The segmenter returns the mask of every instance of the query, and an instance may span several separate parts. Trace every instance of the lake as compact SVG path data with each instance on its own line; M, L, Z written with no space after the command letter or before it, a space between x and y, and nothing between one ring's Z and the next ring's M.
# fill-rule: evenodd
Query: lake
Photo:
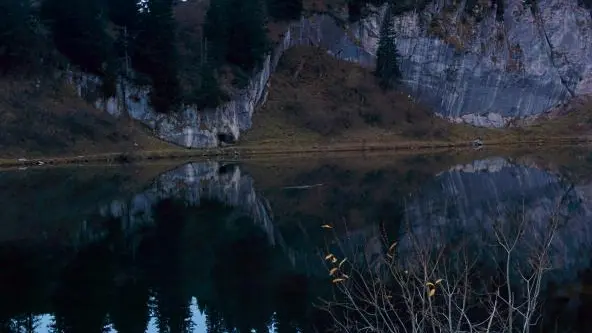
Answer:
M122 166L90 166L2 171L0 177L0 332L323 332L398 331L469 332L488 327L492 333L512 324L515 332L590 332L592 307L592 149L559 147L509 151L459 151L412 155L383 155L375 154L280 157L268 160L156 163Z

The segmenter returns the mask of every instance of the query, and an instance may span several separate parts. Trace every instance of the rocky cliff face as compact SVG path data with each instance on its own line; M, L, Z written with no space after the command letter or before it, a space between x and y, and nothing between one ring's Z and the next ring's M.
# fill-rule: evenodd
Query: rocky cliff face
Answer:
M401 59L400 63L405 83L417 99L434 107L437 114L456 122L465 122L481 126L500 127L515 119L540 114L567 101L570 97L592 94L592 16L590 11L578 5L578 0L538 0L534 6L522 0L505 0L503 13L496 16L496 8L487 1L478 1L470 16L462 15L466 1L434 0L420 11L401 14L396 18L397 44ZM232 101L212 110L198 110L187 106L179 114L169 115L158 114L149 106L148 89L134 86L128 82L122 82L115 97L105 101L97 100L95 105L116 116L126 114L150 127L158 138L186 147L213 147L219 145L223 137L236 139L251 126L251 117L256 107L264 102L269 80L283 52L294 45L318 45L327 49L331 55L369 67L373 65L384 8L377 8L374 14L355 24L348 25L327 15L316 15L291 24L275 51L266 58L262 67L253 77L247 88L234 96ZM87 75L73 75L71 78L83 96L97 96L98 79Z
M557 215L561 222L553 241L551 255L557 280L569 280L575 277L576 272L589 265L591 258L586 251L592 247L592 226L589 222L592 216L592 201L589 201L591 184L572 186L558 176L539 169L511 163L501 158L493 158L454 167L439 175L409 198L405 218L411 223L413 231L429 244L443 246L454 244L454 240L468 235L473 238L473 245L483 248L485 241L493 241L493 225L496 221L502 221L505 225L516 224L525 219L531 224L520 246L529 246L538 237L544 234L553 216ZM404 239L399 243L402 248L411 247ZM518 253L518 257L527 252Z
M207 163L190 163L166 172L154 179L151 185L143 191L126 200L116 200L100 208L100 215L110 217L122 217L123 231L127 234L133 234L144 226L153 223L153 206L161 200L172 198L179 199L188 204L198 206L202 200L212 200L233 208L240 214L246 215L264 230L268 236L269 242L274 245L278 242L282 244L283 240L276 232L272 221L273 217L267 200L259 195L255 190L253 179L241 171L237 165L225 165L218 162L211 162ZM89 235L89 231L82 230L81 234Z
M397 199L405 201L402 221L410 223L411 230L401 225L397 253L413 250L408 238L402 236L410 231L431 246L452 246L457 243L459 238L469 237L469 244L479 251L487 248L493 234L492 225L498 219L506 228L516 224L511 213L517 213L518 218L524 217L534 223L525 235L525 240L520 246L528 246L548 229L549 218L557 212L563 221L554 237L551 252L555 282L574 280L578 272L590 266L592 243L592 185L586 184L571 186L559 176L536 168L512 163L502 158L491 158L453 167L437 175L423 186L414 192ZM316 255L318 244L308 243L306 248L294 247L285 241L267 199L257 191L253 178L241 171L239 165L227 165L213 163L190 163L167 172L159 176L144 190L124 200L116 200L100 208L100 215L108 217L122 217L122 229L126 235L134 235L145 226L152 225L152 208L160 200L167 198L178 198L191 205L198 205L205 199L221 202L235 210L234 217L247 216L265 231L271 244L281 247L292 263L305 263L309 272L326 273ZM368 260L378 264L377 258L384 256L383 230L370 216L359 216L365 222L342 239L350 247L363 252ZM99 225L95 227L83 225L80 231L80 242L87 242L104 237L107 230ZM300 195L319 195L314 190ZM306 229L298 229L290 231L307 233ZM308 228L318 228L318 224L313 223ZM286 234L287 238L294 239L294 235ZM372 207L376 209L388 209L385 207ZM528 253L518 251L519 256ZM293 200L302 200L296 195Z
M496 7L488 1L478 1L470 16L463 15L466 1L454 1L438 0L430 3L421 12L409 12L396 18L397 44L400 54L404 81L418 98L434 106L439 114L456 122L465 122L478 125L499 127L505 125L509 120L539 114L566 101L572 96L592 94L592 16L589 10L579 6L577 0L540 0L536 1L506 0L503 5L504 10L496 15ZM360 24L358 36L366 49L372 52L376 47L380 13Z

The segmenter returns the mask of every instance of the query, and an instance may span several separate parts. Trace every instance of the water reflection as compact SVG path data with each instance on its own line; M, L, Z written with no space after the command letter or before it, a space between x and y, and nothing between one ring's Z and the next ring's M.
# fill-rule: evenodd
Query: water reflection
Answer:
M161 174L139 189L123 191L121 185L134 176L86 175L80 180L71 174L0 174L4 210L0 247L0 332L252 332L303 332L324 331L332 324L327 314L314 306L320 297L332 296L333 290L321 257L330 241L320 224L333 224L337 235L371 259L384 254L384 246L400 239L399 250L405 251L404 234L411 232L422 235L434 245L453 244L461 233L475 236L475 247L495 219L518 212L542 224L553 212L559 212L564 222L553 244L554 269L545 291L545 295L569 304L572 323L592 304L586 289L592 275L591 184L581 180L575 183L557 173L499 158L486 158L460 164L449 164L444 157L413 157L402 162L357 164L339 160L286 167L274 166L276 177L269 167L212 162L186 164ZM567 318L563 307L548 307Z

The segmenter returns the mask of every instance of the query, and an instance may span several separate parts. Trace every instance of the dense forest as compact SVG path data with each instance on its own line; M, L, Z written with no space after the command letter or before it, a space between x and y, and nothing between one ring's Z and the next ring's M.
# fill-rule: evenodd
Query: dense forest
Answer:
M273 47L268 29L270 22L285 22L299 18L305 5L302 0L213 0L209 1L188 0L0 0L0 75L7 76L52 78L66 70L78 70L97 75L102 79L102 92L106 98L115 95L118 80L122 78L140 85L151 87L151 103L157 112L171 112L183 105L192 105L200 109L214 107L227 100L234 89L244 87L265 56ZM350 21L357 21L366 13L367 5L382 5L386 0L346 0ZM393 13L404 8L407 1L393 1ZM392 41L387 46L395 45Z
M210 6L202 1L154 0L28 0L0 0L0 70L2 75L35 76L73 67L100 76L103 80L103 91L106 96L114 95L117 77L124 77L137 83L152 86L151 102L157 111L164 112L172 110L182 102L202 108L215 106L228 97L220 87L224 72L230 72L230 83L240 86L259 64L270 49L266 28L268 20L287 20L299 17L302 9L302 0L213 0Z

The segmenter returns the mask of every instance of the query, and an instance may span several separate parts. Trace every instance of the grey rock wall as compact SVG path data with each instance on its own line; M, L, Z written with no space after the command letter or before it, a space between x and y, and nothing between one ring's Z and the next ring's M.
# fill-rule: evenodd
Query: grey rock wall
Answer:
M480 7L478 16L483 17L480 21L470 18L465 22L461 19L465 1L461 1L455 6L449 1L433 1L422 12L409 12L396 18L397 44L400 54L404 80L417 98L433 106L440 115L453 121L491 127L505 126L510 120L538 114L563 103L573 96L592 94L592 17L589 10L579 6L577 0L538 0L534 10L522 0L505 0L503 20L496 20L496 10L488 6ZM357 37L364 43L364 48L371 51L376 49L380 13L363 22Z
M273 223L273 215L266 199L261 196L256 192L253 179L248 175L242 172L237 165L225 165L219 162L203 162L201 163L189 163L166 172L157 177L145 190L125 200L116 200L100 208L100 215L111 217L122 217L122 230L127 234L133 234L142 228L153 223L153 206L161 200L172 198L178 199L190 205L198 205L204 200L212 200L234 208L238 212L248 216L265 231L271 244L284 244L282 239L275 230Z
M545 234L553 216L557 216L561 222L553 240L550 253L556 281L573 279L578 271L589 266L592 258L588 253L592 248L592 217L591 184L580 184L573 187L559 176L536 168L511 163L502 158L492 158L454 167L440 174L428 184L410 196L408 200L405 220L411 222L411 232L431 246L446 246L454 243L457 238L469 236L477 248L485 248L487 242L495 242L493 226L498 220L508 227L512 224L516 225L524 219L530 224L520 245L526 248L534 244L541 235ZM403 237L399 243L402 251L413 248L407 237ZM517 251L517 258L522 256L529 251Z
M397 43L404 83L416 99L434 107L436 114L453 122L464 122L480 126L501 127L518 118L532 118L567 101L572 97L592 94L592 17L590 11L579 6L576 0L538 0L536 11L521 0L506 0L503 20L496 20L495 8L481 7L477 15L483 17L478 23L473 17L464 22L461 18L465 1L453 5L449 0L437 0L430 3L423 11L406 13L396 17ZM149 104L148 89L123 82L113 99L95 101L95 105L115 116L126 114L148 126L156 136L166 141L190 148L213 147L220 145L220 135L229 135L238 140L241 133L251 127L251 119L256 107L265 102L269 79L284 51L296 45L320 45L336 57L370 67L374 66L374 60L384 8L377 8L374 13L361 22L349 25L326 15L317 15L292 23L274 52L267 56L260 70L254 74L247 88L236 94L231 101L215 109L200 110L187 106L178 114L165 115L156 113ZM71 78L82 96L97 95L98 79L88 75L72 74Z

